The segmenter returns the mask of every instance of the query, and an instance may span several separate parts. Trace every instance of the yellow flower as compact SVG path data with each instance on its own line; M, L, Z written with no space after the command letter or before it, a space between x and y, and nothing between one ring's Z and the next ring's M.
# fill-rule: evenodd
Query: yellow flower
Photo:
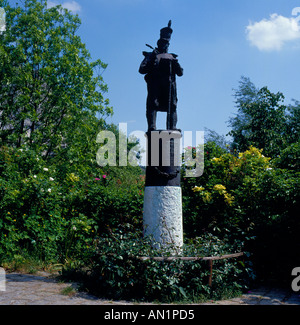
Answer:
M68 175L68 179L72 182L78 182L79 180L79 176L77 176L73 173L72 173Z
M232 205L234 200L234 196L231 195L227 193L225 194L224 195L224 199L227 204L231 206Z
M205 190L203 189L205 188L196 186L191 190L194 192L199 192Z
M205 203L209 203L212 202L212 197L210 193L209 192L205 192L202 197L203 198L203 202Z
M211 159L211 161L216 162L220 162L221 160L221 158L220 158L215 157Z
M226 188L225 186L220 184L216 184L213 189L221 194L227 193L226 192Z

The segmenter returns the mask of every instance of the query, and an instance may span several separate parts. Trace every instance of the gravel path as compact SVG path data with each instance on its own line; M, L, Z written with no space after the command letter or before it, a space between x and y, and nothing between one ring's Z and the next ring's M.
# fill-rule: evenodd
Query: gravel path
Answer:
M128 305L137 304L124 301L112 301L101 299L85 293L78 292L76 284L60 283L54 276L41 272L36 275L31 275L15 273L6 274L6 280L5 291L0 291L0 305ZM260 288L251 291L241 297L223 301L210 301L201 305L290 305L300 305L300 293L288 292L280 289Z

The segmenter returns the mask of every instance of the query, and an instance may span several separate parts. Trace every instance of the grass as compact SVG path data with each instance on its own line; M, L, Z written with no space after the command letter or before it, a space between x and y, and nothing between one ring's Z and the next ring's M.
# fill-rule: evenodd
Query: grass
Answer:
M13 259L4 261L1 263L3 268L8 272L18 272L22 273L33 274L37 273L37 271L41 270L45 270L46 266L45 264L31 257L29 258L24 257L20 255L15 255Z
M63 295L71 297L75 295L77 293L76 288L75 290L72 286L68 286L68 287L63 288L60 293Z

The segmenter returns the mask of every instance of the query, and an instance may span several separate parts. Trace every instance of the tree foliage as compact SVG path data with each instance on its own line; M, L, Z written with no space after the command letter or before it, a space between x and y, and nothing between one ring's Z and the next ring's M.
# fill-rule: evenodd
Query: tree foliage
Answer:
M4 7L6 12L6 32L0 35L1 58L0 63L1 74L0 85L0 100L1 104L0 123L0 136L2 144L20 147L25 144L30 148L42 153L44 158L48 159L55 155L74 151L86 154L88 144L91 144L97 133L105 124L104 118L112 113L108 100L104 98L103 94L107 89L99 72L107 67L101 60L91 61L91 56L77 33L81 23L79 17L60 7L47 8L46 1L26 0L23 6L10 7L5 1L1 0L0 5Z
M229 123L232 129L229 133L233 139L232 147L238 151L243 151L248 149L250 145L263 149L266 156L275 157L280 154L281 150L285 148L292 143L298 141L300 128L299 103L296 102L296 106L286 106L283 102L285 96L281 93L272 93L266 86L258 90L249 78L242 77L240 82L239 89L235 91L236 104L238 111L235 117L230 118Z
M96 153L99 146L96 141L98 132L104 129L112 131L118 138L118 131L115 125L108 125L104 119L113 113L108 101L104 96L107 87L100 75L107 66L99 60L92 61L89 52L77 33L80 26L80 18L60 6L48 9L46 1L26 0L20 5L10 6L7 1L0 0L0 5L6 9L6 31L0 34L0 173L0 259L12 257L25 251L42 259L58 260L78 254L96 237L96 227L100 233L126 222L140 225L140 215L142 194L140 169L132 167L115 168L101 167L96 164ZM130 143L128 150L136 144Z

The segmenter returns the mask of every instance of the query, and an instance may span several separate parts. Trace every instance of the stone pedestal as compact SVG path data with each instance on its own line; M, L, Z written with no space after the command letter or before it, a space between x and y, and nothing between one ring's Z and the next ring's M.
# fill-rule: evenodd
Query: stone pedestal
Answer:
M183 244L182 213L182 196L181 187L164 186L156 187L145 187L144 208L144 232L145 236L151 236L153 240L153 245L155 248L170 249L173 251L179 251Z
M147 144L147 154L146 183L144 201L144 235L152 237L153 243L153 247L168 250L174 254L179 253L183 243L182 206L182 193L180 183L181 149L181 131L153 131L146 134L148 139Z

